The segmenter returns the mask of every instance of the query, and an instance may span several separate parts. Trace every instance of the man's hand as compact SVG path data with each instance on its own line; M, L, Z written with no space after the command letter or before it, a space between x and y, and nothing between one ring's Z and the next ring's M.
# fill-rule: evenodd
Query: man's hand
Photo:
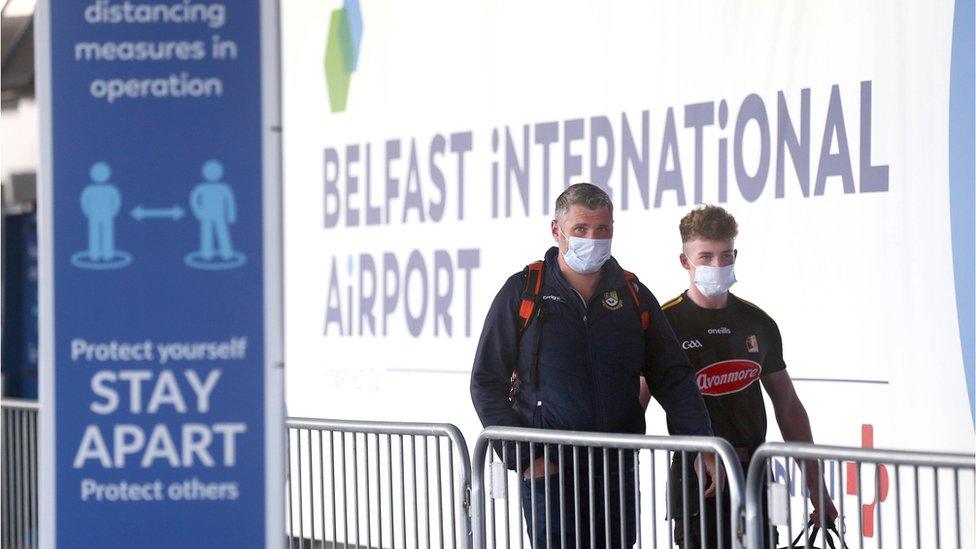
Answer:
M838 512L829 496L825 490L824 503L824 510L819 509L819 496L810 497L815 510L810 514L810 521L817 525L821 525L821 514L826 518L825 524L828 526L834 525L838 516Z
M545 461L544 456L540 456L535 459L534 463L523 471L523 477L526 481L531 478L539 478L558 472L557 466L553 463Z
M704 453L698 455L695 460L695 472L701 471L702 464L704 464L705 472L708 478L708 482L705 487L706 488L704 493L706 497L714 497L717 489L717 470L718 466L716 460L716 455L712 453ZM724 489L725 477L723 474L722 483Z

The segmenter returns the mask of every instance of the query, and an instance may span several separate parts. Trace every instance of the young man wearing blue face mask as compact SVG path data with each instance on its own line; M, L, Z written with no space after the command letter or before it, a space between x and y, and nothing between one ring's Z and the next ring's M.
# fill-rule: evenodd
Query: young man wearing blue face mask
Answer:
M711 435L709 421L690 366L652 293L631 274L622 269L610 252L613 233L613 205L605 192L592 184L571 185L557 198L550 230L556 245L548 250L543 260L510 277L496 297L485 320L472 371L471 390L473 403L484 425L617 433L645 433L644 411L639 399L642 378L666 412L674 434ZM623 464L617 462L616 452L611 452L610 464L602 464L602 452L596 451L594 466L590 470L585 449L578 454L579 468L574 469L573 450L564 447L561 471L558 448L550 446L547 460L541 443L531 453L527 444L495 445L495 449L522 478L522 506L530 539L536 548L561 547L590 546L590 539L602 547L632 546L637 538L633 455L627 451ZM710 478L715 467L714 456L701 460ZM620 501L625 501L625 528L621 528ZM579 517L575 517L575 494L579 493ZM589 494L589 473L593 473L594 491ZM604 503L604 487L610 495Z
M771 399L779 428L785 441L813 442L808 416L795 391L783 359L782 340L776 323L758 307L730 293L729 289L736 281L734 270L737 253L734 244L738 229L735 219L720 206L703 206L693 210L683 217L678 226L682 241L681 265L688 271L690 283L688 290L663 305L663 310L697 373L696 380L709 412L715 436L728 440L735 449L746 473L753 452L764 442L766 434L765 407L759 385L763 386ZM682 494L680 469L673 466L671 478L672 507L675 520L675 541L682 547L716 547L715 497L705 501L707 545L701 544L696 479L689 490L690 527L688 541L684 539ZM811 518L816 524L821 525L820 490L816 461L808 464L807 484L814 510ZM837 513L824 487L824 524L832 525ZM728 529L723 527L724 546L729 547Z

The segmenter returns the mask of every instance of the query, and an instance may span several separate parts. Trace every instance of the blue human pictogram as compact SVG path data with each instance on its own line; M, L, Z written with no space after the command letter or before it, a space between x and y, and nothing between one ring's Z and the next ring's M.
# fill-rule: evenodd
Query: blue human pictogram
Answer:
M81 209L88 221L88 249L75 253L71 258L71 263L80 268L100 270L122 268L132 263L132 254L115 248L115 220L121 208L122 199L118 187L109 182L112 174L110 167L106 162L100 161L92 165L89 172L91 183L84 188L80 197Z
M206 161L201 170L204 181L195 186L189 197L190 208L200 224L200 249L190 253L185 257L185 263L192 268L211 270L219 270L235 268L244 264L246 260L245 255L233 249L229 226L235 224L237 220L236 202L232 188L222 180L224 173L223 165L217 160Z

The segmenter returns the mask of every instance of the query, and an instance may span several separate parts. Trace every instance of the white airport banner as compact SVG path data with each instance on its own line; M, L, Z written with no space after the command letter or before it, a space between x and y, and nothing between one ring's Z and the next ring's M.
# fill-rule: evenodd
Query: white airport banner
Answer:
M607 188L616 205L613 254L664 302L687 288L687 273L679 266L678 220L697 203L721 204L739 220L736 294L761 306L780 324L788 370L810 415L818 443L972 452L972 175L950 169L950 106L968 102L968 144L972 164L972 91L949 93L954 39L972 35L972 17L955 23L953 2L515 2L292 1L282 5L287 396L289 415L455 422L472 441L481 428L470 400L469 374L481 326L491 300L507 277L540 257L552 243L549 227L554 199L569 184L586 180ZM650 405L647 431L666 433L661 408ZM963 51L962 63L972 64L972 51Z

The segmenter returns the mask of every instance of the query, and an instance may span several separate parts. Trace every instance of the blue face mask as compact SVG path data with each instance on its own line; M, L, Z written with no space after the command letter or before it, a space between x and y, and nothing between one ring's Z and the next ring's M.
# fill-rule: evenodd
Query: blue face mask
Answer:
M610 258L611 244L612 239L593 239L567 236L563 233L564 238L568 241L568 248L563 257L568 266L576 273L584 275L592 274L600 270L604 263Z

